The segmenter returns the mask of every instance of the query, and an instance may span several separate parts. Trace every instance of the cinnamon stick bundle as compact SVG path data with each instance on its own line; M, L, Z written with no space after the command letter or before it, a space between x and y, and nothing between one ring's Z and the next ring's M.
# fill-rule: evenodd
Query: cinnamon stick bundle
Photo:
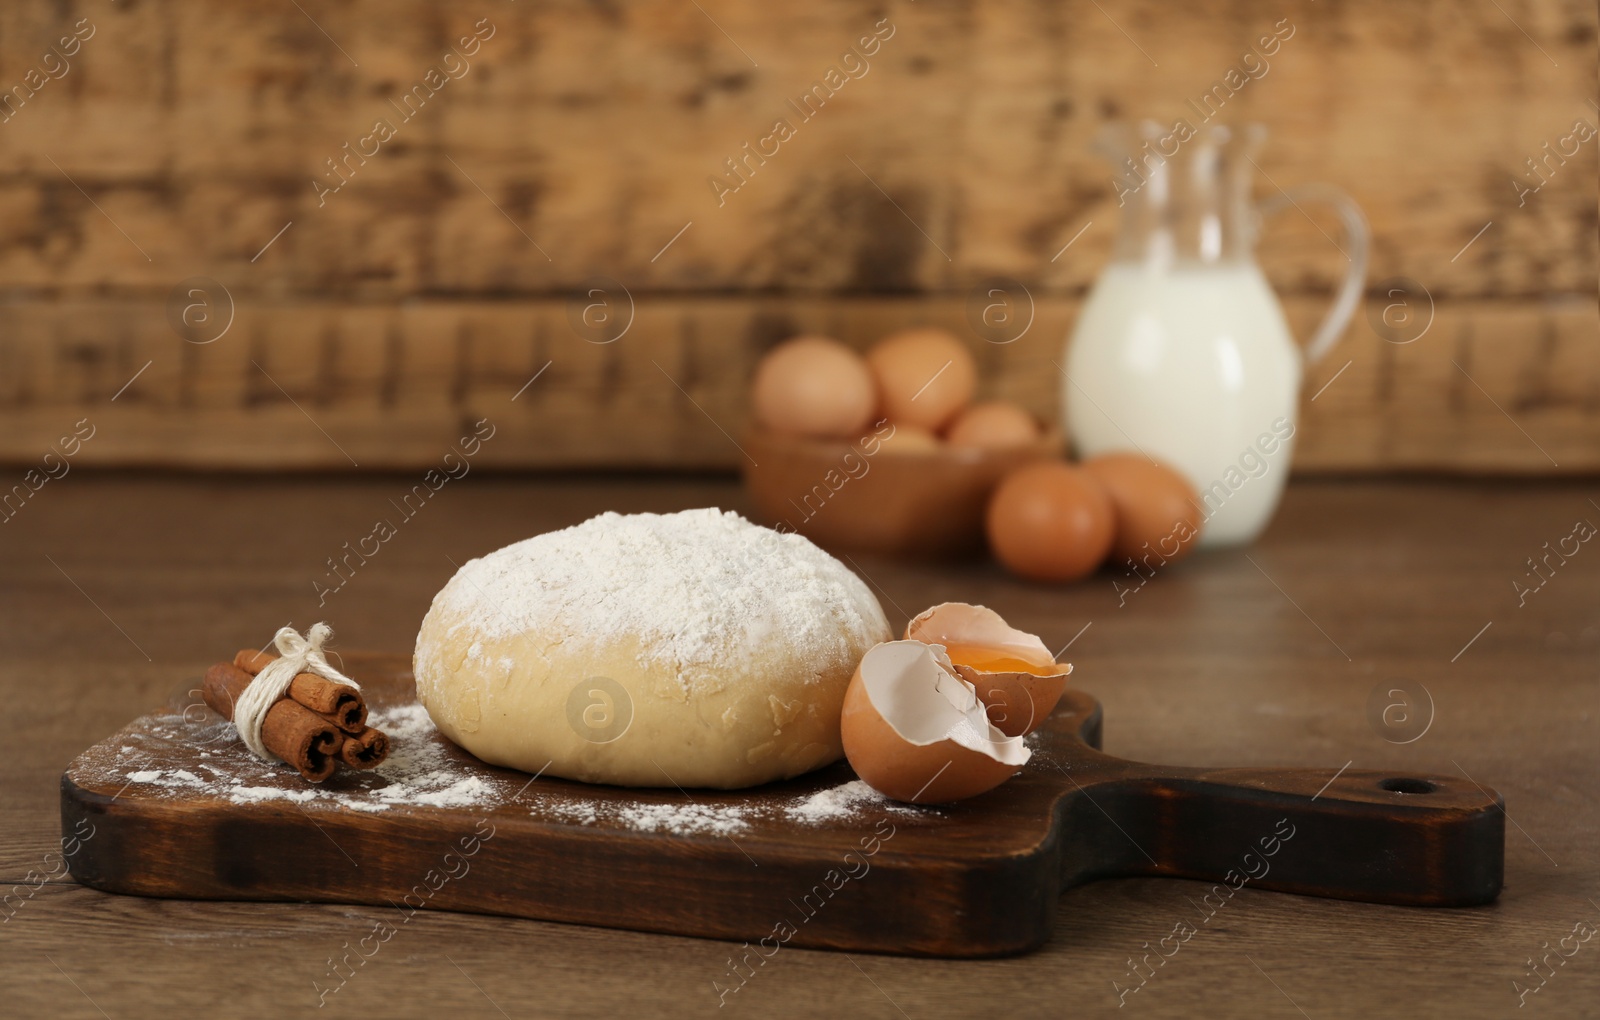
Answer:
M325 716L346 733L357 735L366 729L367 707L359 691L344 684L337 683L311 673L298 673L290 685L287 696L308 708ZM233 665L252 676L259 674L277 655L245 648L235 654Z
M322 716L291 699L285 698L273 703L262 720L261 741L269 751L293 766L310 782L321 782L334 771L345 736L336 726ZM230 663L218 663L207 669L202 686L202 697L210 708L231 720L235 702L254 677Z
M307 708L338 728L342 739L336 747L337 758L352 768L369 769L383 763L389 752L389 742L386 735L366 723L369 708L359 690L311 673L299 673L292 680L286 694L287 699ZM233 665L253 677L279 656L273 653L244 648L236 653Z

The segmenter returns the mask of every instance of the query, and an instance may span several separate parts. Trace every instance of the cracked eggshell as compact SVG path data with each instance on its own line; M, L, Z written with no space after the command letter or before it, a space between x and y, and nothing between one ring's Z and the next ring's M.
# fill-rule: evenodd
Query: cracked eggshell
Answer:
M1072 664L1058 663L1039 637L1010 627L999 614L986 607L961 603L943 603L927 610L908 622L905 637L909 640L941 645L957 659L966 651L982 651L1027 663L1028 671L986 669L958 662L953 665L956 673L974 686L977 696L987 707L990 721L1007 736L1018 737L1033 731L1049 716L1064 692Z
M861 779L887 797L909 803L941 803L967 798L995 788L1016 772L1031 756L1020 737L1008 737L991 724L973 686L961 678L942 649L916 640L884 642L866 652L846 691L841 720L841 735L845 754Z

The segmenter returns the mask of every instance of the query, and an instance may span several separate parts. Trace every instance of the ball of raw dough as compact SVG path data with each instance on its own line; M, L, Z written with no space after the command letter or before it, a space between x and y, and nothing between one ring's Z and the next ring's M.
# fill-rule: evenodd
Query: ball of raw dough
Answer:
M488 763L577 780L625 785L737 788L795 776L841 758L840 711L849 680L866 650L891 636L879 603L861 579L807 539L754 525L734 513L703 509L664 515L607 513L579 525L519 542L465 564L435 597L418 633L414 664L418 697L442 733Z

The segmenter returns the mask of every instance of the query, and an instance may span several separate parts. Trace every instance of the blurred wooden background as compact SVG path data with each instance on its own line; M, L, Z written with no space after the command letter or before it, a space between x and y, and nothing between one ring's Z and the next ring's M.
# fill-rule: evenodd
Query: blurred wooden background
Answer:
M33 466L85 417L95 429L72 463L331 469L432 466L482 416L498 426L475 463L505 466L736 466L747 374L763 349L795 330L821 330L863 346L891 326L936 321L970 339L985 369L985 389L1053 415L1060 378L1053 366L1082 297L1108 254L1118 214L1110 169L1089 147L1107 119L1146 116L1171 123L1281 22L1294 33L1223 112L1270 125L1262 168L1280 186L1326 180L1363 203L1375 235L1368 304L1387 304L1380 281L1405 276L1436 315L1423 337L1400 345L1378 335L1364 308L1333 355L1309 373L1298 470L1432 469L1532 473L1600 470L1600 317L1597 313L1597 139L1563 159L1546 156L1581 121L1596 127L1597 10L1589 0L1169 4L1155 0L746 4L726 0L583 3L302 0L297 5L194 0L26 0L0 8L0 257L0 462ZM1260 255L1301 336L1310 330L1344 263L1327 238L1335 223L1310 208L1273 219ZM996 275L1019 281L1036 306L1032 328L1012 344L985 343L967 323L968 294ZM721 204L709 180L785 117L795 133ZM835 67L853 73L808 122L788 104ZM840 56L876 28L882 42L863 70ZM172 324L188 308L190 339Z

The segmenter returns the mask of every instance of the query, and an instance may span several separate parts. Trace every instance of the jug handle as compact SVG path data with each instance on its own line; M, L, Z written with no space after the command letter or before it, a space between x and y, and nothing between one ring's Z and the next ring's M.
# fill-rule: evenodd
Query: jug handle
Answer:
M1342 227L1342 238L1335 243L1349 264L1330 307L1305 347L1306 365L1315 364L1329 353L1348 325L1362 298L1368 259L1370 229L1361 207L1344 192L1329 185L1309 184L1284 190L1262 201L1258 207L1263 218L1288 206L1300 207L1299 202L1318 202L1331 206L1338 214Z

